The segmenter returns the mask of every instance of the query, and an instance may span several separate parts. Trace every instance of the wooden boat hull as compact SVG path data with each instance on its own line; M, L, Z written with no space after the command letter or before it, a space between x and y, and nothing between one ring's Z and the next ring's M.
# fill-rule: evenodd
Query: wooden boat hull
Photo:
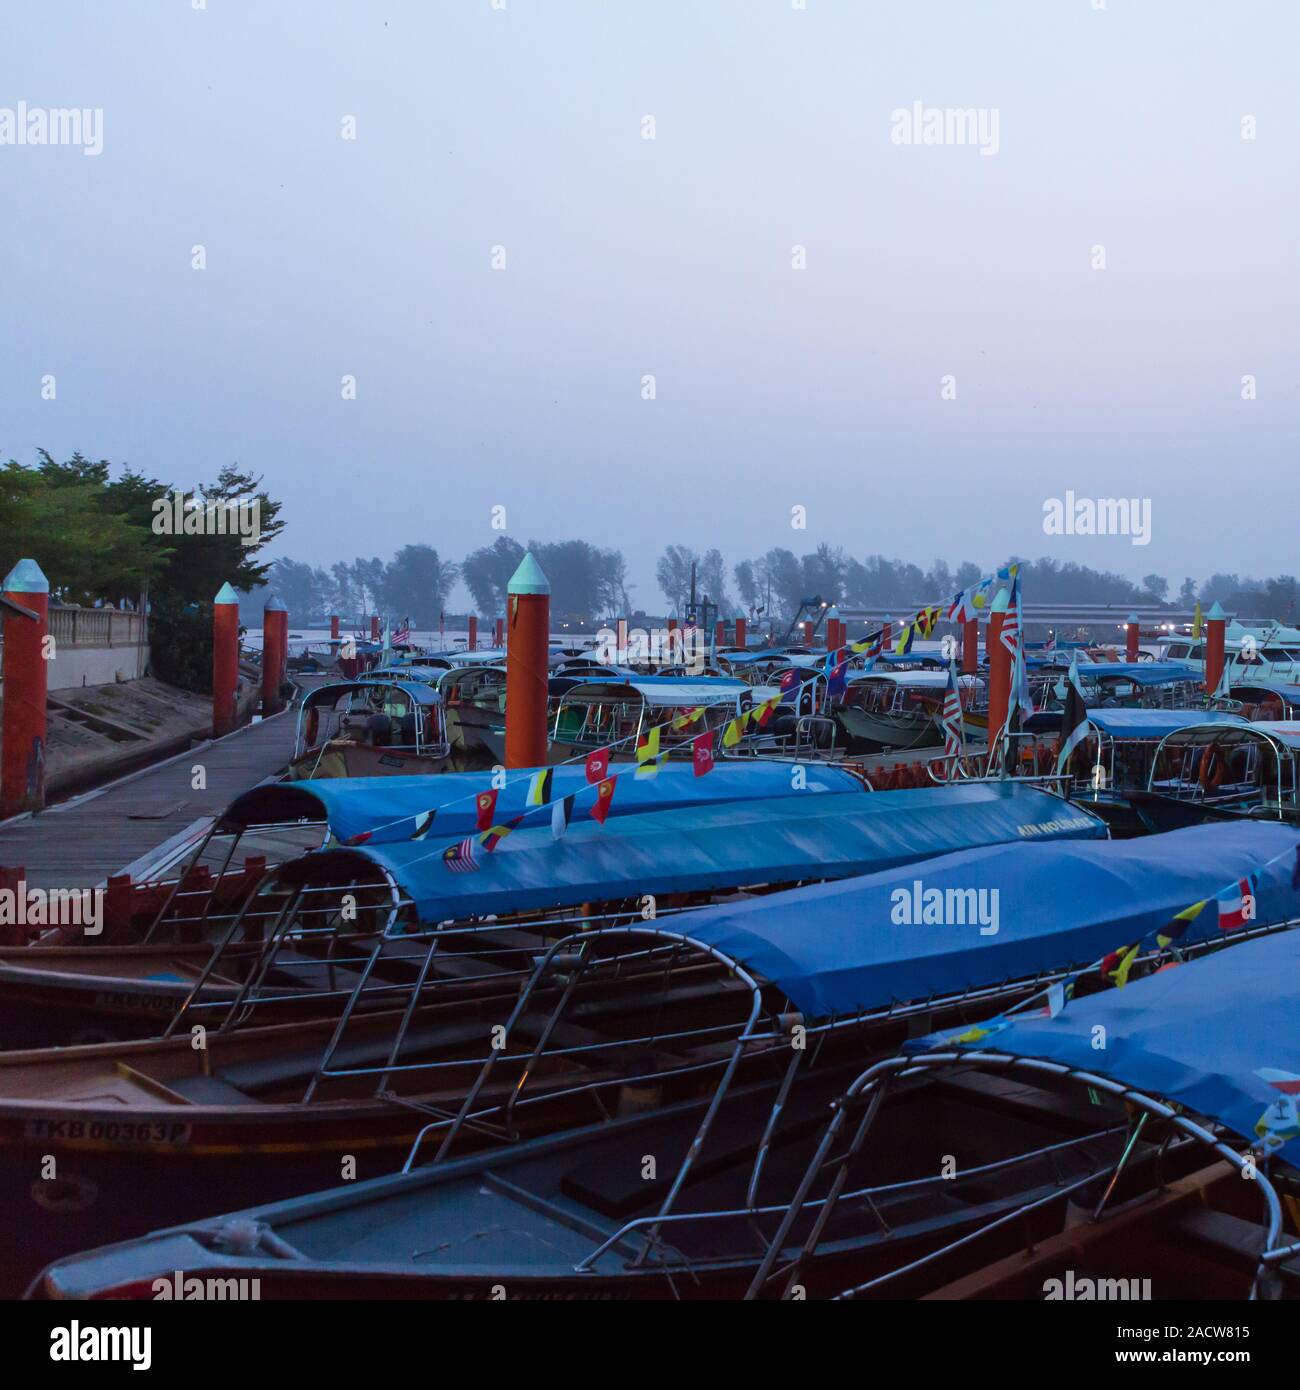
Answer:
M850 751L874 751L893 748L909 749L937 746L942 742L941 732L932 715L924 711L915 711L899 716L869 713L853 706L835 708L834 716L849 741Z

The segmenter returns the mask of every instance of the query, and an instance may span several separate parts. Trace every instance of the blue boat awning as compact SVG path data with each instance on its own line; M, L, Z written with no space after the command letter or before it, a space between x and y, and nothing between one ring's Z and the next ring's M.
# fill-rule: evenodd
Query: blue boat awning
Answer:
M342 842L369 831L375 844L410 838L409 818L435 809L434 833L442 843L474 832L476 823L475 797L492 788L494 775L487 771L428 775L357 778L329 778L265 784L238 796L224 811L220 828L227 830L299 820L327 820L332 835ZM860 781L847 771L824 764L804 767L805 788L797 788L788 764L720 761L708 776L698 778L689 762L665 762L654 779L621 778L610 816L720 802L830 792L867 794ZM529 784L537 768L511 771L507 784L499 790L495 819L505 821L523 812ZM560 798L588 786L584 763L554 766L551 797Z
M1239 944L1113 990L1072 999L1054 1019L1037 1014L1000 1020L976 1048L1048 1060L1104 1076L1223 1124L1251 1145L1261 1143L1293 1164L1300 1163L1300 1128L1295 1101L1300 1092L1300 1035L1293 982L1300 977L1300 931L1290 930ZM936 1035L925 1044L952 1046Z
M1269 823L1215 824L1126 841L1005 844L945 855L922 863L703 910L689 917L688 934L778 983L795 1005L812 1018L849 1015L904 1001L946 996L1089 963L1167 923L1177 913L1300 844L1300 830ZM1300 916L1300 893L1291 887L1293 857L1271 870L1257 890L1260 923ZM1217 934L1217 914L1207 909L1190 926L1184 941ZM939 910L940 920L927 920L927 904Z
M519 828L489 854L475 844L475 870L453 872L442 858L448 842L414 841L312 852L278 870L283 882L319 882L375 864L386 870L415 904L421 924L492 913L544 909L617 899L634 899L847 876L910 863L961 848L1027 838L1100 837L1106 833L1103 823L1059 798L1010 781L887 792L802 795L681 807L612 818L602 827L587 816L585 799L561 840L553 838L548 813L542 826Z

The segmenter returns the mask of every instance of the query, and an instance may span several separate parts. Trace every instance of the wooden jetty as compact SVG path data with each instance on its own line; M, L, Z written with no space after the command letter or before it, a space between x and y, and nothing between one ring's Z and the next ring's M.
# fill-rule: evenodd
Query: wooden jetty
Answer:
M211 820L238 794L281 771L292 754L296 714L292 707L270 718L246 726L220 739L203 742L153 768L142 770L52 808L0 824L0 867L23 869L27 887L41 889L103 886L108 877L129 870L139 880L181 858L207 828ZM193 786L195 767L202 765L205 783L200 791Z

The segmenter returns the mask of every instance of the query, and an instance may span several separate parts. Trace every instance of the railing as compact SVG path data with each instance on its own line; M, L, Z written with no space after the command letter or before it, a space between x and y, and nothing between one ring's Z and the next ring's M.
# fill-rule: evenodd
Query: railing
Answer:
M105 608L97 609L73 606L51 605L49 613L49 632L58 646L107 648L140 645L146 641L146 619L142 613Z

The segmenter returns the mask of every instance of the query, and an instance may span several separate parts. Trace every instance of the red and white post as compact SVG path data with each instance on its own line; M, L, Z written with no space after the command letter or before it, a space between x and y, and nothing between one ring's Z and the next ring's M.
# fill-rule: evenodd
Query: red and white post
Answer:
M48 665L45 639L48 635L49 583L35 560L22 558L3 581L4 613L2 758L0 762L0 818L43 809L45 801L46 700L48 687Z
M550 585L532 553L526 553L508 586L508 632L506 700L506 766L511 769L544 766L548 760L547 711Z

